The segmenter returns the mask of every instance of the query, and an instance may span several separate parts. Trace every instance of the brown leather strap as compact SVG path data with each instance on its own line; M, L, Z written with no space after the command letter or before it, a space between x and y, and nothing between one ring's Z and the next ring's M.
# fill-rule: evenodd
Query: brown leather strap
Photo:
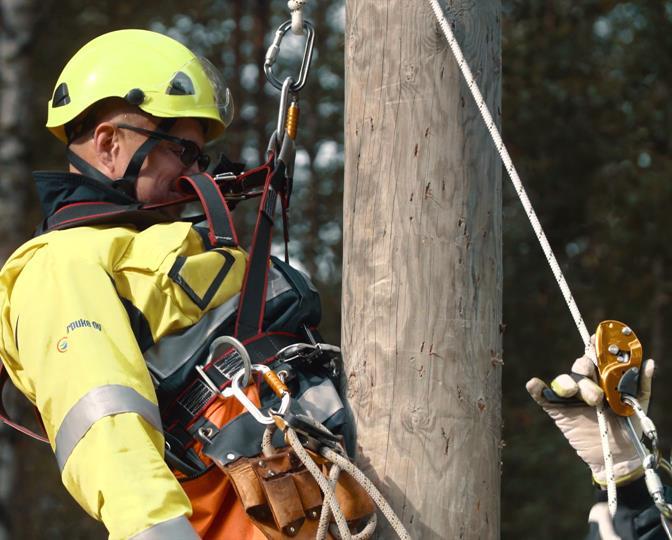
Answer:
M221 468L229 478L244 508L255 525L271 540L307 540L315 538L323 499L321 491L316 481L290 448L286 448L269 457L261 455L251 458L242 458ZM343 471L336 486L336 497L349 524L355 525L375 512L375 505L363 488ZM316 461L327 472L329 467L323 459L316 456ZM326 537L331 540L332 535Z

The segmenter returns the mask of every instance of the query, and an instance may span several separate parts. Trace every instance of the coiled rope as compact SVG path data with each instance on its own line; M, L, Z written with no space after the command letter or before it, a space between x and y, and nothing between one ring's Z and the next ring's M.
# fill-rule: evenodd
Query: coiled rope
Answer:
M401 540L412 540L399 518L380 492L361 470L346 457L327 447L319 447L319 454L332 464L327 478L304 447L294 429L288 427L284 430L287 441L303 464L316 481L324 495L324 499L315 540L325 540L328 532L342 540L368 540L374 533L377 523L377 517L374 513L361 531L353 535L350 531L347 521L336 498L335 490L339 475L343 470L354 479L366 492L381 511ZM262 441L262 453L267 457L273 454L275 450L271 443L276 426L272 424L267 426ZM332 513L336 524L336 530L329 530Z

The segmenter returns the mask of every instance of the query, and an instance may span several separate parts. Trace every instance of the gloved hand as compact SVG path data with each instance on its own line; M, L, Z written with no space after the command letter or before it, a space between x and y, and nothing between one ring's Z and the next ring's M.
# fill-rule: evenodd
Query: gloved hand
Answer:
M607 480L595 406L603 401L603 391L596 383L596 368L591 358L595 358L594 346L592 344L587 354L575 361L571 369L572 373L584 376L577 382L568 374L559 375L551 383L551 389L561 397L578 397L587 405L567 405L550 403L544 399L542 392L547 385L537 377L527 381L526 388L532 397L553 420L562 433L581 458L591 469L595 482L606 487ZM605 415L608 423L610 448L613 456L614 469L617 485L622 485L640 477L643 473L642 464L621 420L606 406ZM647 411L651 393L651 384L655 368L654 360L649 359L641 364L638 400L644 410ZM641 438L641 427L637 418L632 416L633 427Z

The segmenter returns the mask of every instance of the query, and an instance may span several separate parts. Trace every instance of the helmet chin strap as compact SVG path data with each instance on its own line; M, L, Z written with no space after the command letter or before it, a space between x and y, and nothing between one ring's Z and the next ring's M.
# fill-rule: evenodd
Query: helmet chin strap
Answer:
M160 141L157 139L147 138L143 143L136 151L131 158L124 173L123 177L113 180L75 153L68 147L66 151L66 155L68 160L78 171L84 175L95 179L106 184L112 183L113 187L136 199L136 184L138 175L143 164L147 156ZM166 133L172 128L177 121L177 118L164 118L159 123L156 128L155 132Z

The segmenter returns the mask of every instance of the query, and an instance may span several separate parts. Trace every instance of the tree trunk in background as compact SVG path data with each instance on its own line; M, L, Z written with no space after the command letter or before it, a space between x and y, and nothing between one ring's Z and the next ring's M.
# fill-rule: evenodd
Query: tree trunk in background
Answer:
M265 91L266 78L262 68L264 63L268 45L265 40L269 27L271 16L270 3L266 0L256 0L255 4L251 6L255 30L252 36L253 49L250 61L259 66L258 83L254 96L257 113L254 122L258 143L258 163L263 163L267 157L266 153L268 141L270 134L265 126L269 118L275 119L277 114L275 108L268 109L269 98Z
M343 300L343 339L351 402L356 414L362 462L368 462L365 469L383 491L414 539L493 539L499 537L500 502L501 378L501 319L502 297L501 243L501 167L496 151L427 2L346 0L346 93ZM455 0L448 15L494 117L499 118L501 83L499 0L475 2ZM381 529L380 538L394 538L389 529Z
M32 90L29 49L33 41L35 24L38 10L38 3L34 0L0 0L0 164L2 171L0 175L0 259L2 263L15 248L26 239L25 234L26 196L30 182L30 169L28 164L29 144L29 131L33 114L31 99Z
M37 7L35 0L0 0L0 221L0 265L4 262L11 252L25 239L26 197L31 172L28 163L28 131L31 125L31 85L29 48L33 40ZM13 442L15 433L4 425L0 425L0 540L11 539L10 505L14 494L17 469Z

